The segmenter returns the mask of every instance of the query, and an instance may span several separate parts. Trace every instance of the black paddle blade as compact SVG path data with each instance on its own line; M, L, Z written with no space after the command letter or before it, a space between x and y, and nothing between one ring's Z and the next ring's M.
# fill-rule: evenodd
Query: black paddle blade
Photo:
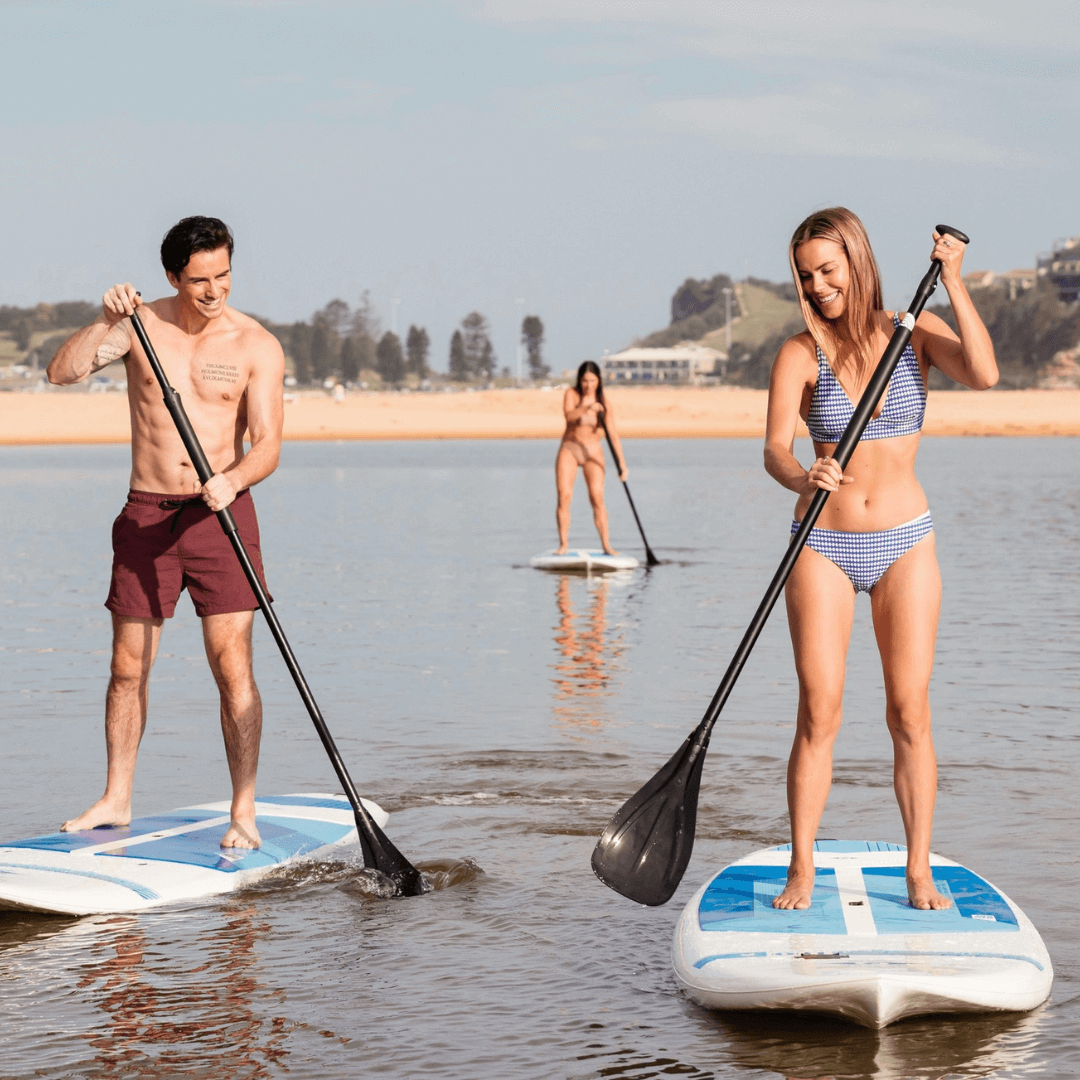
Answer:
M365 866L378 870L394 883L396 890L395 895L409 897L421 895L432 890L432 886L420 871L409 862L396 848L375 821L369 816L363 819L360 813L354 811L359 841Z
M656 775L622 806L610 822L596 845L591 860L594 873L606 885L632 900L650 906L658 906L667 902L677 889L691 856L694 840L700 779L707 745L697 744L695 731Z
M646 544L646 562L649 567L660 565L660 560L655 555L651 549Z

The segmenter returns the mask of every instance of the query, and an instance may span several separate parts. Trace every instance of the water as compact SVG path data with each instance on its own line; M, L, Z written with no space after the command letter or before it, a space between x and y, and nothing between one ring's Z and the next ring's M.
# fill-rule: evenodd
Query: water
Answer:
M705 769L696 850L681 890L665 909L641 909L599 885L588 867L592 844L613 811L672 753L701 715L786 545L793 498L764 475L758 441L630 442L631 487L661 568L605 578L561 577L528 569L527 558L553 543L553 445L539 442L287 444L280 470L256 492L275 607L359 788L391 811L390 837L411 860L441 872L439 891L413 901L365 897L354 860L298 871L221 902L83 921L0 913L0 1075L6 1078L267 1077L633 1078L666 1077L1074 1077L1080 1074L1075 896L1078 747L1071 715L1079 687L1080 440L926 440L919 469L934 515L946 593L932 693L941 776L934 849L987 875L1022 905L1042 932L1057 969L1052 1001L1030 1016L909 1020L877 1034L823 1018L718 1016L697 1007L676 990L667 953L680 907L709 873L753 848L787 840L783 780L797 695L782 604L774 613L718 725ZM0 822L6 840L47 831L97 798L103 782L102 708L108 661L109 526L127 490L127 448L0 448L0 707L5 765ZM228 789L215 699L194 614L186 597L164 635L137 781L137 813L222 798ZM858 603L835 785L821 834L902 841L876 654L865 596ZM334 777L267 630L257 621L257 673L267 710L259 791L337 790ZM609 480L608 497L616 546L641 552L625 498ZM588 505L579 482L571 541L593 543Z

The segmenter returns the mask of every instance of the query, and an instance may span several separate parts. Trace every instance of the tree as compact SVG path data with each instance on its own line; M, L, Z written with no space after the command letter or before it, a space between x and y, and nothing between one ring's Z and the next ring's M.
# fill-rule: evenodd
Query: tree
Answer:
M530 378L541 379L550 374L550 368L544 361L542 355L542 346L544 338L544 328L541 319L537 316L526 316L523 320L521 328L521 340L527 351Z
M335 372L337 365L337 337L324 322L316 317L311 332L310 345L311 371L314 381L321 383Z
M311 351L311 340L312 328L305 322L298 322L292 325L289 336L289 354L293 361L295 378L299 384L306 384L311 382L312 374Z
M496 366L496 357L490 340L488 323L484 315L474 311L464 318L461 323L466 372L469 376L489 380Z
M384 381L390 384L400 383L405 377L405 361L400 340L394 333L387 331L380 340L377 347L377 370Z
M430 341L426 329L410 325L406 345L408 371L423 379L429 374L427 359L430 345Z
M340 299L334 299L312 317L313 324L322 324L333 334L339 337L344 337L348 332L350 323L352 318L348 304Z
M339 357L340 376L346 382L354 382L358 380L361 367L361 353L359 343L356 337L350 336L343 340Z
M460 330L455 330L452 336L450 345L448 371L451 378L458 381L464 381L468 379L470 374L465 354L463 337Z

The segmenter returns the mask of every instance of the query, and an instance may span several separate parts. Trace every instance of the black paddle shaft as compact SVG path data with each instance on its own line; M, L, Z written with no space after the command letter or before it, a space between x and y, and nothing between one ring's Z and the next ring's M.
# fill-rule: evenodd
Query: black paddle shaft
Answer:
M603 883L640 904L664 905L676 891L690 859L693 847L700 779L710 735L722 709L830 493L822 488L816 493L700 723L665 765L615 813L596 844L592 857L592 869ZM893 334L832 456L843 469L847 464L888 383L925 303L936 287L942 264L935 259L921 282L907 313ZM950 234L966 244L969 239L958 230L939 224L938 234Z
M379 870L394 881L399 895L418 895L429 890L423 876L394 846L365 808L343 761L248 554L230 509L223 508L216 515L234 550L341 784L353 808L365 865ZM170 384L137 312L131 315L132 325L164 395L164 401L200 480L204 485L214 474L185 411L179 394Z
M622 482L634 517L645 547L647 565L651 567L659 564L660 560L655 556L649 545L627 483L624 479ZM600 412L599 421L603 430L617 468L620 473L626 472L624 462L616 450L605 421L604 414Z

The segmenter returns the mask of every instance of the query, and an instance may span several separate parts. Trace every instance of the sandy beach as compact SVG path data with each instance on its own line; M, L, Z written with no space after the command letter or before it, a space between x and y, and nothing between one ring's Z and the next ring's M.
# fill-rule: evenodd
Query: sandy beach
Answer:
M503 390L415 393L359 392L337 402L325 394L293 395L286 401L284 435L287 440L350 440L522 438L557 439L562 432L561 390L507 389ZM619 388L610 392L620 431L626 438L756 438L764 435L767 391L720 387L649 388ZM1080 390L1027 390L980 393L931 391L924 434L978 436L1080 436ZM0 394L0 445L127 443L130 433L126 395L116 392L95 394L66 391Z

